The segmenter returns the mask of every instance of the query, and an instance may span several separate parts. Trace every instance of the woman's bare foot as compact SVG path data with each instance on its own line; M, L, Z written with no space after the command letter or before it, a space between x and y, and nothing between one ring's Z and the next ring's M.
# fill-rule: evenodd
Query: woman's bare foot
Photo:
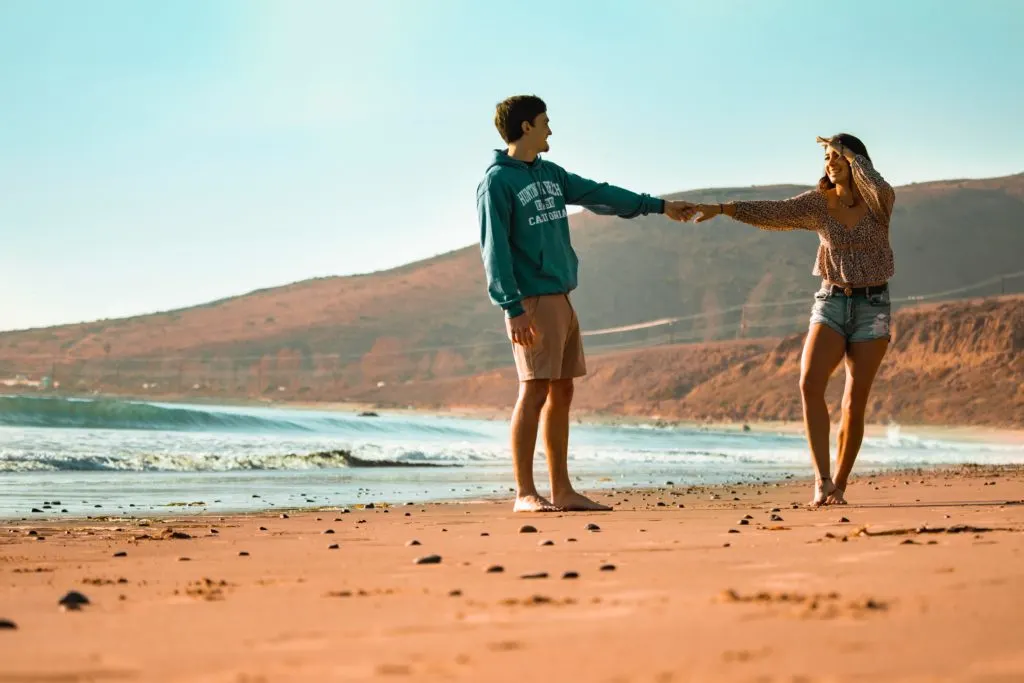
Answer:
M836 486L828 496L825 504L830 505L844 505L848 504L844 497L845 493L845 489L840 488Z
M829 504L829 499L837 489L830 477L815 481L814 495L810 504L811 508Z
M553 496L553 503L560 509L566 511L612 511L611 507L593 501L574 491L562 496Z
M560 509L538 494L531 494L517 497L514 504L514 512L558 512Z

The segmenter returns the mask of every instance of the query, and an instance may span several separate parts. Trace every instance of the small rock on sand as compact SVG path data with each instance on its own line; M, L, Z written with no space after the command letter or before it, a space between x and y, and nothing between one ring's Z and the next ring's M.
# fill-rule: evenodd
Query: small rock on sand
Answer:
M600 571L614 571L616 570L616 566L612 564L605 564L600 567Z
M779 522L784 521L782 517L780 515L774 514L770 517L770 521L777 522Z
M257 528L259 529L257 530L262 531L267 531L267 528L262 526L261 526Z
M433 554L430 555L419 557L414 560L414 564L420 565L431 564L440 564L442 560L440 555Z
M59 600L58 604L65 610L79 610L84 605L90 604L90 600L82 593L75 591L69 591Z
M537 533L538 530L534 526L530 525L524 525L519 528L519 533Z
M127 556L127 552L123 551L120 551L113 554L113 557L125 557Z
M247 557L250 555L248 551L240 551L238 556Z
M178 557L178 561L183 562L187 561L191 561L191 558L184 556L180 556L182 557Z
M566 539L566 542L573 543L577 542L577 539L575 538L571 538L571 537Z
M290 516L285 513L281 513L280 516L281 519L288 519L289 517Z
M422 544L418 541L419 540L413 539L406 542L406 546L418 546Z
M548 578L548 572L534 572L532 573L527 573L520 576L521 579L543 579Z
M505 571L503 566L499 565L491 565L486 568L485 573L501 573Z
M850 521L849 519L845 517L841 517L839 520L839 523L849 523Z
M333 529L326 529L321 533L326 535L335 533Z
M551 540L544 540L539 543L540 546L553 546L554 544L555 543Z
M328 547L329 550L334 550L339 549L339 545L337 544L330 544Z
M13 621L6 619L0 619L0 630L13 630L17 629L17 625Z
M743 525L749 525L749 521L745 518L738 521L737 524L742 526Z
M601 530L599 526L598 525L593 523L590 523L586 525L585 529L588 531L592 532L596 532Z
M567 571L562 574L562 579L577 579L579 576L578 572L572 571Z
M462 595L462 591L457 589L449 591L449 596L452 597L458 597Z

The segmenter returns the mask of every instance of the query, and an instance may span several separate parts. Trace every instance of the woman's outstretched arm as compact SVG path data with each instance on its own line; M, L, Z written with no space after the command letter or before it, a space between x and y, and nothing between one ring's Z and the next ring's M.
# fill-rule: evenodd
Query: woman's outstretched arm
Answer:
M723 214L737 220L765 230L784 231L801 229L816 230L819 216L823 205L819 190L810 190L795 197L783 200L740 201L721 204L701 204L696 207L701 214L695 222L701 222Z

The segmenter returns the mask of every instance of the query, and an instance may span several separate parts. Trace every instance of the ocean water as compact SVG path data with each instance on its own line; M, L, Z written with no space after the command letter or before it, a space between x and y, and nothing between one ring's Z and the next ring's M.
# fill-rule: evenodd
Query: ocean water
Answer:
M150 516L196 512L234 512L309 506L344 506L369 502L398 504L431 500L478 499L508 495L512 484L507 422L401 413L365 417L352 413L289 408L208 406L100 399L0 396L0 519L127 515ZM572 425L569 470L582 489L663 484L687 485L776 480L810 474L809 456L802 436L756 432L718 432L699 429L634 426ZM964 441L918 439L892 430L886 439L866 439L857 466L858 472L961 463L1024 463L1024 448ZM545 490L546 473L541 447L535 460L538 482Z

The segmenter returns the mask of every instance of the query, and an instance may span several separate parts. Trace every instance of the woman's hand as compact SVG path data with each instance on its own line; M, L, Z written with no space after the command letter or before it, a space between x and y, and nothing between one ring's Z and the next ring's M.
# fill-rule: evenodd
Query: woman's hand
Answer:
M698 204L695 208L700 215L695 219L696 223L704 222L724 213L721 204Z
M854 160L854 153L843 145L838 136L835 136L831 138L824 138L820 136L816 136L816 141L827 149L831 148L839 155L851 162Z

